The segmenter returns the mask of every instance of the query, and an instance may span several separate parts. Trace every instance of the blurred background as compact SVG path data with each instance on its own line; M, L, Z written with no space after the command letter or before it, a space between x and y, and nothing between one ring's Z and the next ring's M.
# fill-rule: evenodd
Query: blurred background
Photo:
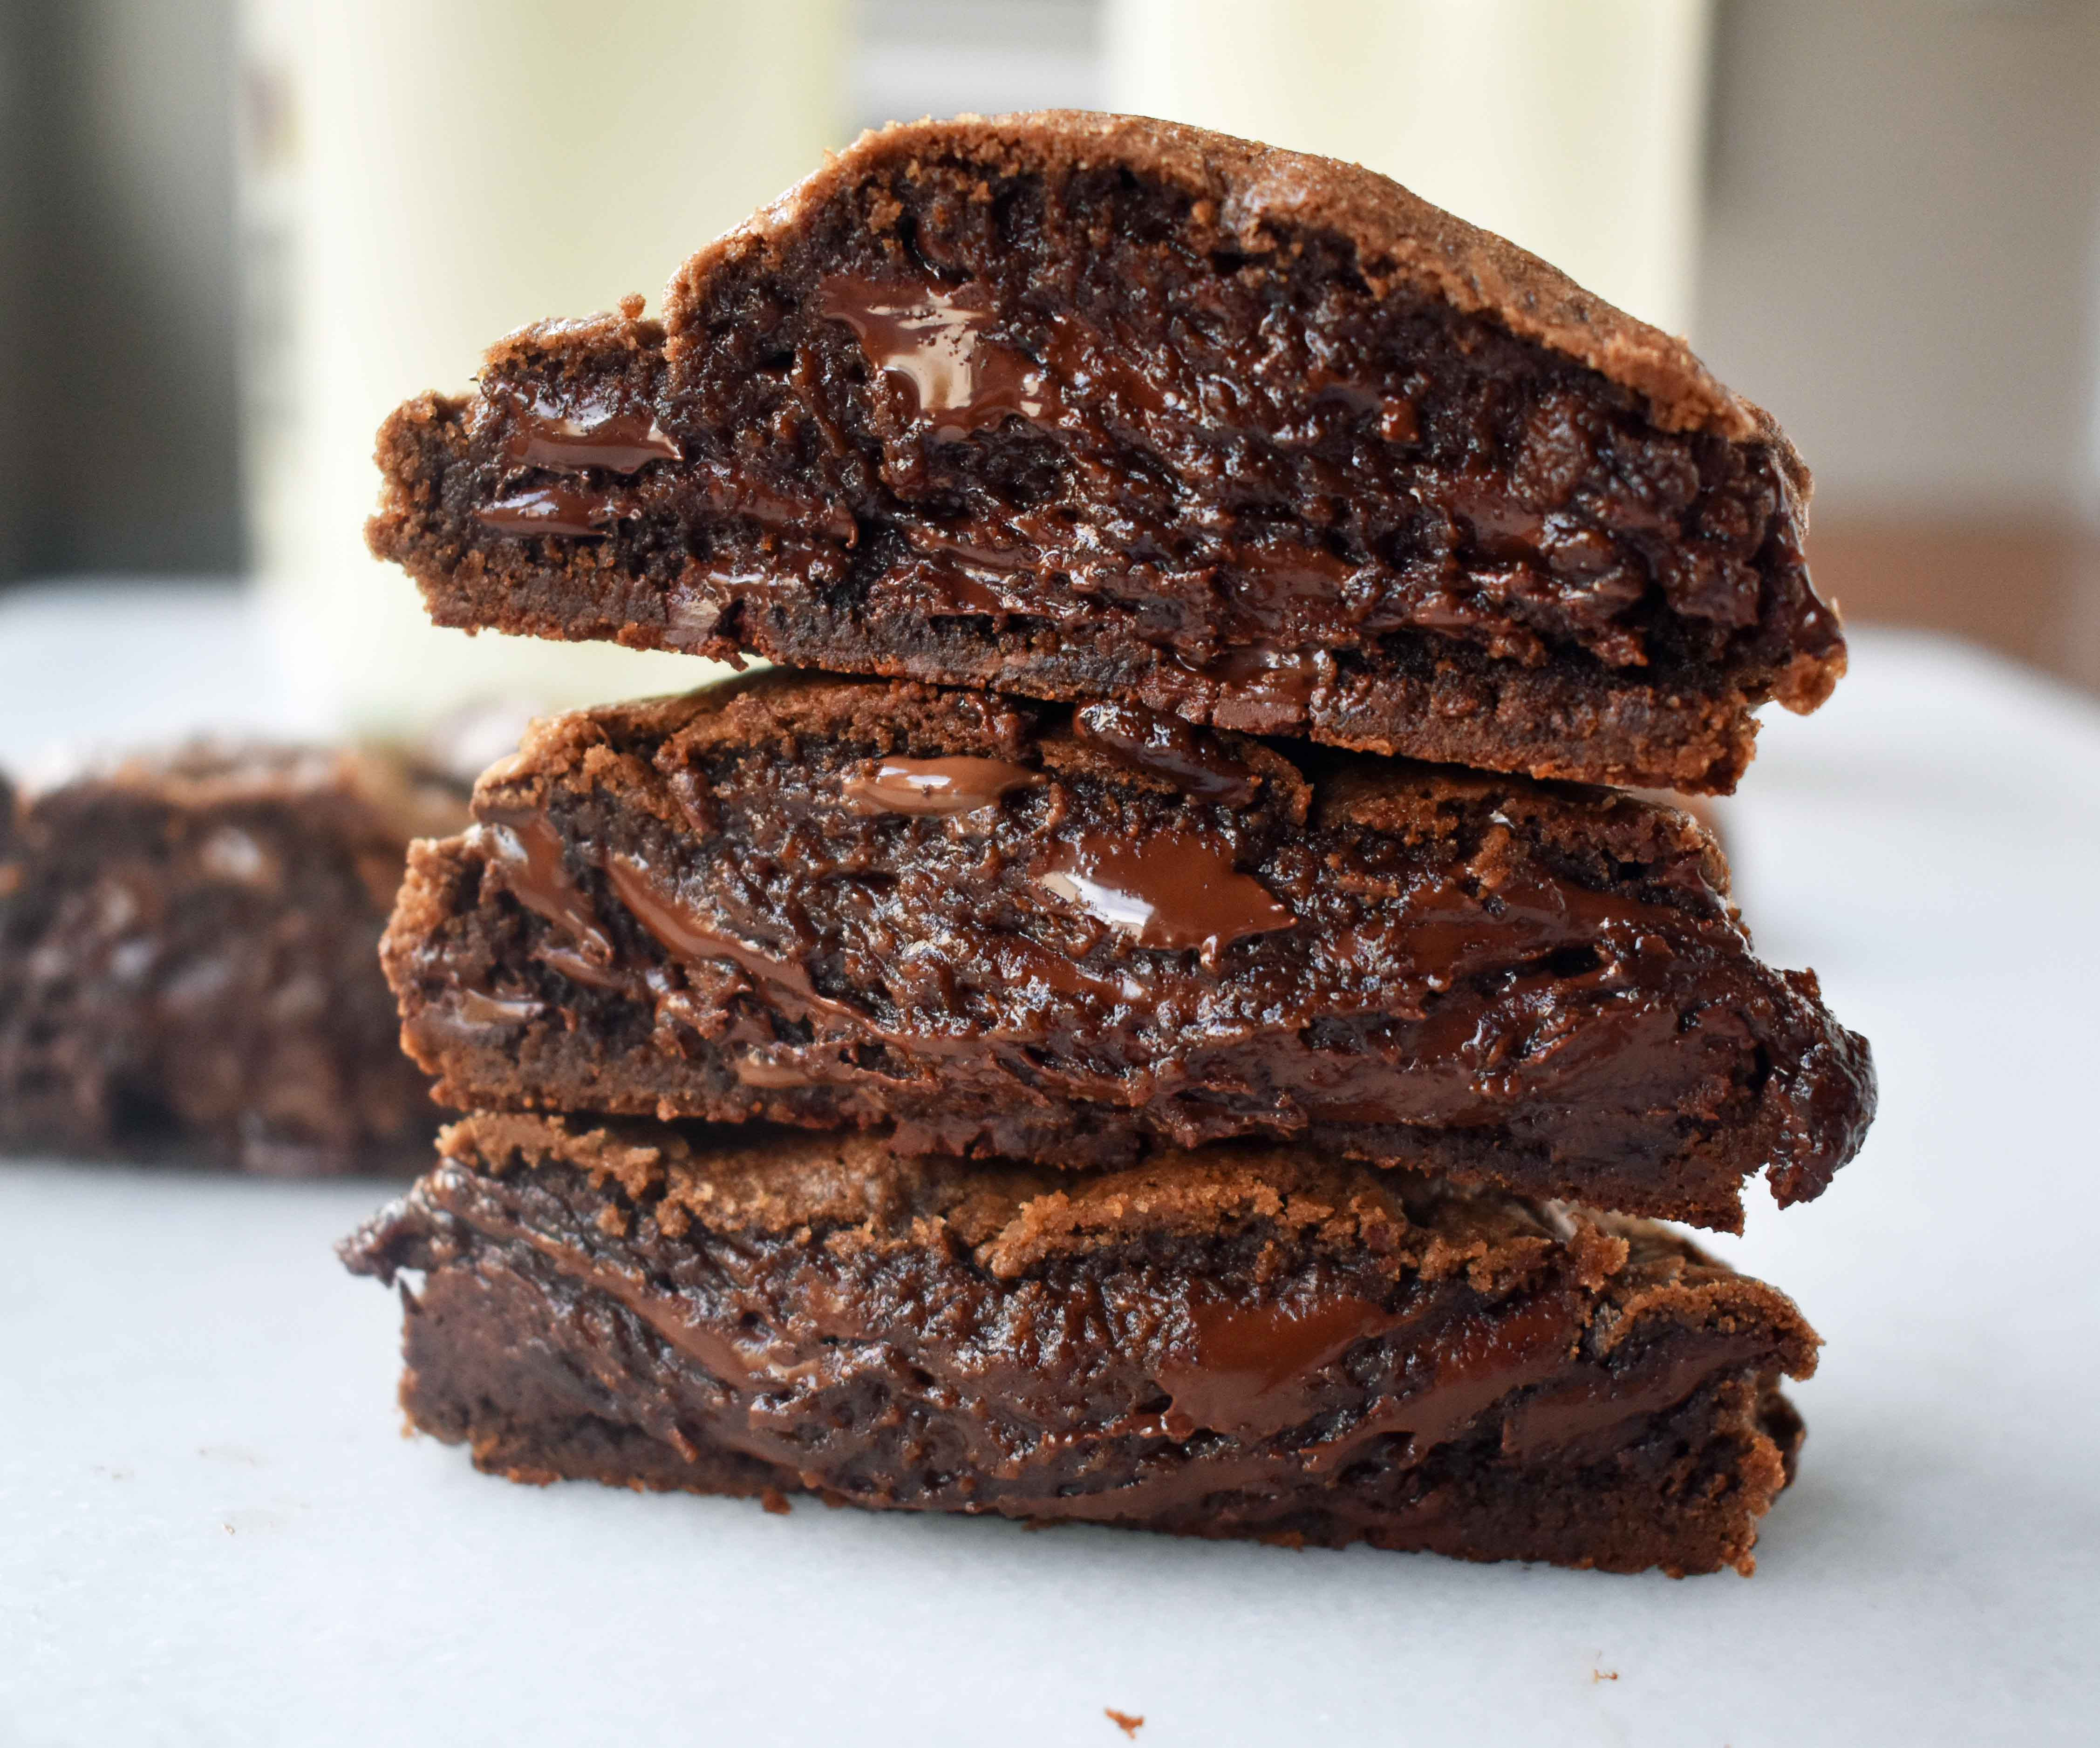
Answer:
M0 0L0 592L71 579L255 577L298 685L356 722L502 689L581 698L654 684L682 658L465 640L425 626L409 587L362 557L372 430L388 406L425 386L463 387L482 346L517 323L659 292L683 256L868 125L919 115L1064 104L1168 115L1361 161L1543 253L1635 312L1687 335L1724 380L1776 412L1819 476L1811 551L1819 583L1852 620L1950 629L2093 689L2100 678L2100 4L2084 0Z

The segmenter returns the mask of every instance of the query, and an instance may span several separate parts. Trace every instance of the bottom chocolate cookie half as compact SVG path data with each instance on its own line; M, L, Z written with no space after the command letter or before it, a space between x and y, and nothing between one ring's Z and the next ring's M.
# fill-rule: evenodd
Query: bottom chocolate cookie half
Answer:
M342 1248L356 1273L423 1272L408 1303L403 1402L416 1425L472 1449L479 1467L526 1482L565 1478L747 1495L806 1490L836 1504L1112 1523L1189 1534L1338 1546L1349 1543L1619 1570L1750 1571L1757 1522L1786 1482L1801 1430L1776 1380L1812 1371L1818 1339L1785 1295L1723 1268L1661 1226L1286 1150L1237 1145L1158 1156L1140 1169L1076 1179L1049 1168L892 1156L880 1138L478 1115L447 1130L436 1168Z

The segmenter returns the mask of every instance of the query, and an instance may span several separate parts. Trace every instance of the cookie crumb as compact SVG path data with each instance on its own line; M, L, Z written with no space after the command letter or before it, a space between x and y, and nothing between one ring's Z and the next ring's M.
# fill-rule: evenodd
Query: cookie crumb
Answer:
M776 1488L769 1487L763 1490L760 1496L763 1510L769 1514L787 1515L792 1512L791 1503L783 1493Z
M1593 1668L1592 1674L1593 1684L1604 1682L1608 1680L1616 1682L1621 1678L1616 1671L1604 1671Z
M1142 1715L1132 1715L1121 1711L1113 1707L1104 1707L1105 1714L1127 1737L1134 1739L1145 1720Z

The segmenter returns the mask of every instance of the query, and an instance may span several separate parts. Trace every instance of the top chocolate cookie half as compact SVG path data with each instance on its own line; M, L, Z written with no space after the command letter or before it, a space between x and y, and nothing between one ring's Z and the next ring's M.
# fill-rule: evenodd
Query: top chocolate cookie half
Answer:
M1051 112L897 126L872 134L679 272L660 325L625 314L527 328L491 350L476 395L410 401L380 433L385 491L370 544L416 575L438 622L985 686L1043 698L1129 700L1220 726L1541 776L1726 792L1750 758L1757 704L1813 709L1844 668L1837 616L1813 592L1801 552L1808 475L1770 418L1717 383L1684 346L1595 299L1546 265L1360 168L1147 120Z

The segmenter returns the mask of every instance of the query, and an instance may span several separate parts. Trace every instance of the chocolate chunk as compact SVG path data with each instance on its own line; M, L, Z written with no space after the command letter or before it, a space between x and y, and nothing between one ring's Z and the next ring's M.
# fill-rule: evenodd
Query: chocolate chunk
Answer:
M811 1491L836 1504L1099 1522L1185 1534L1536 1560L1614 1570L1749 1571L1758 1520L1785 1483L1799 1429L1776 1382L1813 1370L1817 1339L1786 1297L1714 1261L1662 1227L1343 1163L1314 1151L1220 1147L1090 1181L1012 1163L898 1157L876 1138L479 1115L448 1131L436 1169L343 1248L357 1273L424 1275L408 1306L403 1402L419 1428L470 1448L478 1467L534 1483L561 1477L759 1497Z
M597 914L567 866L566 845L545 815L529 808L490 807L478 810L476 833L488 849L491 878L529 909L554 925L566 944L564 948L593 966L611 966L616 950L598 922Z
M934 441L958 439L976 430L998 427L1009 414L1040 423L1049 416L1043 375L1024 355L987 337L996 312L985 288L968 285L953 292L925 280L880 284L836 275L818 286L814 306L823 317L843 322L854 331L870 366L902 381L910 390L910 416L923 421Z
M967 756L930 759L886 758L877 761L871 771L849 776L841 786L841 794L862 812L943 816L975 812L993 806L1013 790L1041 783L1041 774L1008 761Z
M1155 1147L1262 1135L1640 1213L1736 1226L1743 1177L1767 1167L1782 1200L1807 1200L1856 1151L1875 1107L1868 1050L1823 1009L1813 977L1762 966L1726 900L1727 874L1705 834L1676 810L1609 793L1326 752L1297 766L1253 739L1211 732L1210 766L1243 771L1250 798L1204 797L1074 728L1067 712L981 693L774 672L689 696L557 718L482 782L473 830L419 850L384 951L411 1050L461 1108L552 1108L843 1126L895 1124L911 1147L1105 1165ZM514 1026L462 1025L467 993L539 1004ZM873 808L867 785L885 768L901 773Z
M15 808L0 784L0 1150L139 1158L199 1158L279 1174L417 1168L437 1124L426 1079L399 1052L398 1019L376 955L411 838L458 830L467 820L464 787L381 754L284 747L198 747L96 770ZM515 1024L525 1009L461 992L461 1017Z
M1105 702L1085 706L1074 713L1075 731L1132 769L1160 776L1194 798L1238 806L1252 799L1257 786L1250 768L1226 752L1218 738L1176 718L1132 704Z
M1146 948L1171 949L1199 949L1206 965L1215 965L1224 947L1242 938L1294 927L1297 919L1254 878L1235 871L1231 850L1221 842L1168 827L1132 841L1087 832L1052 843L1034 877L1037 883Z
M681 459L680 451L648 411L622 412L601 406L569 409L540 403L517 409L517 421L503 452L513 467L578 473L593 467L629 476L652 460Z
M613 504L604 495L575 487L549 485L502 495L475 513L479 522L488 528L508 535L562 535L601 539L615 517Z
M1808 475L1769 418L1718 384L1683 345L1617 312L1542 264L1363 170L1156 121L1055 113L898 126L870 135L680 272L660 326L629 315L540 324L492 349L474 398L410 402L380 434L384 496L370 542L414 574L438 622L996 688L1046 700L1136 703L1198 723L1540 776L1725 792L1750 758L1758 704L1813 709L1843 670L1844 644L1802 561Z

